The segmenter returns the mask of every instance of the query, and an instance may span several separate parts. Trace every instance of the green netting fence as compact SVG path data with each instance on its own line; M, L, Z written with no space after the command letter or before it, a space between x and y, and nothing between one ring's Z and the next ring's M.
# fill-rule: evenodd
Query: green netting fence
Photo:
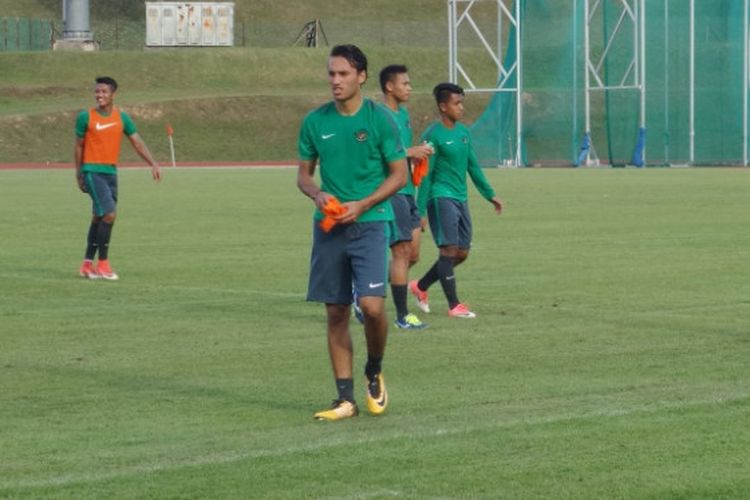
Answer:
M0 17L0 52L28 51L39 50L50 50L53 36L52 27L52 20L23 17Z
M590 132L591 144L602 164L619 165L633 164L639 153L647 165L699 164L703 165L744 164L745 158L744 102L746 89L744 74L746 9L744 0L700 0L694 2L694 28L691 35L690 1L686 0L646 0L644 4L645 29L642 60L645 64L645 131L640 130L641 91L637 89L591 91ZM585 122L585 99L584 0L517 0L521 2L521 36L523 108L522 148L524 164L577 164L584 144ZM486 166L502 164L515 156L516 114L513 94L497 93L473 127L474 140L481 162ZM625 29L623 41L618 42L617 28L629 27L621 20L623 0L602 0L590 26L591 51L596 62L609 41L614 39L601 69L605 86L617 85L631 60L628 44L633 33ZM514 29L508 29L504 56L507 67L515 61ZM691 37L693 50L694 77L691 81Z

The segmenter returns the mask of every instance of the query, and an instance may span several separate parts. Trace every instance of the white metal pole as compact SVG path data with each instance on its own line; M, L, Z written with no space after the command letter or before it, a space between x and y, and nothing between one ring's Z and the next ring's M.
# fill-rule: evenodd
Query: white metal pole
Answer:
M572 102L573 112L573 129L572 127L573 137L572 144L576 145L576 141L578 132L578 122L577 118L578 108L578 74L577 76L578 69L577 64L578 56L576 51L578 40L578 27L577 20L578 6L577 8L578 0L574 0L572 17L573 23L573 41L572 60L572 66L573 72L572 76L573 88ZM574 163L577 159L577 152L575 148L573 150L573 155Z
M669 164L669 87L669 0L665 0L664 17L665 21L664 38L664 69L665 73L664 80L664 105L665 109L664 118L664 132L665 136L664 149L664 163Z
M571 65L573 72L573 139L570 144L573 144L573 161L575 162L577 158L577 152L575 146L578 135L578 54L575 52L578 47L578 0L573 0L573 51L572 49L573 59Z
M744 55L743 70L743 166L748 166L748 94L749 78L748 57L750 57L748 53L748 0L744 0L743 19L744 47L743 51Z
M645 0L640 0L641 4L640 9L640 56L639 54L641 70L640 74L641 82L641 126L646 127L646 71L647 67L646 60L646 27L645 4Z
M172 167L176 167L175 151L173 138L170 134L169 139L170 153L171 157L171 161Z
M635 78L635 87L639 88L642 82L641 78L640 49L640 33L639 28L640 20L640 14L639 7L641 4L641 0L633 0L633 27L634 25L633 34L633 54Z
M497 81L500 82L502 78L502 68L504 67L503 46L503 30L502 26L503 22L503 10L498 2L497 23L498 28L497 33L497 50L498 58L500 62L498 69Z
M645 130L646 124L646 115L647 111L646 104L646 38L646 29L645 0L640 0L640 20L639 24L640 30L640 60L641 70L640 74L641 82L641 128ZM644 167L646 162L646 154L647 142L644 141L642 155Z
M517 167L522 166L522 137L523 119L522 98L523 82L522 77L523 73L522 56L522 49L521 45L522 41L521 33L522 27L520 0L515 0L516 24L516 58L517 62L516 71L517 76L516 81L517 97L517 127L516 150L516 157L515 161Z
M585 93L585 99L584 103L585 111L585 132L590 138L591 130L590 103L590 46L590 37L589 0L584 0L584 49L585 71L584 77ZM590 158L590 148L586 155L585 164L588 165Z
M693 165L694 159L695 137L695 19L694 0L690 0L690 11L689 16L690 34L689 38L690 42L689 83L689 92L690 96L689 109L690 135L689 148L689 164Z
M496 50L500 63L497 69L497 77L496 84L498 87L503 78L504 63L505 59L503 56L503 26L502 28L504 12L499 3L500 0L497 0L496 4L497 10L497 37ZM509 150L504 152L505 148L509 149L509 144L505 141L505 137L498 136L496 153L499 164L504 163L511 153ZM499 106L496 109L496 114L499 118L502 112ZM490 101L490 103L496 98L497 94L494 94Z
M456 83L457 81L456 69L455 24L456 19L455 8L455 0L448 0L448 14L449 18L448 22L449 52L449 81Z

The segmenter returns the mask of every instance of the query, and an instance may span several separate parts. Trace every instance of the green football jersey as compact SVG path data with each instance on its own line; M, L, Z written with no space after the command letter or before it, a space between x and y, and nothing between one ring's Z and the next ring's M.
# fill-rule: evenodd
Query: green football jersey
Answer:
M301 160L318 160L321 180L321 189L335 196L342 202L357 201L371 195L384 181L390 172L388 163L406 158L395 122L383 107L366 97L357 113L351 116L341 115L337 110L334 102L330 102L312 111L305 117L301 127L298 142L298 155ZM390 202L387 198L357 218L358 222L393 220L393 212ZM315 219L321 219L323 214L316 210Z
M410 116L408 110L403 106L399 106L398 112L394 112L391 108L384 104L383 107L388 110L397 125L402 144L406 152L411 145L413 138L410 120ZM414 185L412 181L411 175L407 175L407 184L397 193L401 194L414 195L415 191Z
M418 206L421 214L425 214L427 204L431 199L445 197L463 201L467 201L467 173L480 193L485 199L490 200L495 196L495 192L488 182L478 163L472 144L470 133L467 127L458 121L453 129L448 128L441 122L436 122L429 126L422 136L422 140L429 142L433 145L435 152L431 157L428 173L420 186L418 198Z

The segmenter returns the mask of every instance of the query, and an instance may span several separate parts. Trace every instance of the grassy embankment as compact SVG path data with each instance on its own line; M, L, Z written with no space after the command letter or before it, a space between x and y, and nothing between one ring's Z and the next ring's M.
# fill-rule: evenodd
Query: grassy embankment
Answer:
M290 160L295 158L295 145L299 122L306 112L329 97L325 73L326 49L287 48L283 49L206 49L79 53L36 53L0 54L0 159L4 162L24 162L67 161L71 158L73 122L77 111L93 104L92 80L95 75L110 74L122 84L117 102L132 114L144 138L158 157L167 160L168 152L164 126L169 121L174 127L178 159L196 161ZM366 47L372 70L366 89L368 96L379 97L377 70L392 61L405 61L410 67L415 89L411 104L414 130L419 133L435 115L430 90L435 83L446 78L447 59L443 49ZM469 119L482 110L483 97L471 96L469 100ZM137 159L127 146L122 157L124 161Z

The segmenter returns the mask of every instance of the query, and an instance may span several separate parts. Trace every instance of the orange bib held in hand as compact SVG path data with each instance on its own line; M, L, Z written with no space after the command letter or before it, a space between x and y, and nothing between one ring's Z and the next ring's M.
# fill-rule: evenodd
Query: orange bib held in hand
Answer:
M325 232L330 232L337 223L334 217L342 215L347 211L340 203L338 199L332 196L331 196L321 210L325 217L321 220L320 225L321 229Z
M421 183L423 179L427 174L429 169L429 161L426 157L421 159L417 160L413 168L412 175L412 181L414 185L418 187Z

